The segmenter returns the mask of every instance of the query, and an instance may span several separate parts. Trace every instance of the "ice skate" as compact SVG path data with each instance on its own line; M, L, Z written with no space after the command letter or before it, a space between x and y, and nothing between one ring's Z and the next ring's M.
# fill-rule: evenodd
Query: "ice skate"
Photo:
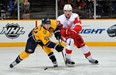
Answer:
M88 61L91 63L94 64L98 64L98 60L93 59Z
M12 68L18 64L18 62L17 64L15 60L14 62L13 62L8 66L11 68Z
M57 62L53 62L53 66L54 68L58 67L58 66Z
M72 66L76 63L75 62L71 60L66 58L65 64L68 66Z

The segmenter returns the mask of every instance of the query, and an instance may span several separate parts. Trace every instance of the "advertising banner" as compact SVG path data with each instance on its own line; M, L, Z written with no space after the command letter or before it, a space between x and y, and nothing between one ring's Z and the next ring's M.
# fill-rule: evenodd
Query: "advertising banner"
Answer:
M79 33L82 35L86 42L116 42L116 20L84 20L82 21L83 25L83 28L81 32Z
M82 25L83 29L81 30L79 34L82 35L83 38L86 43L87 41L87 45L89 42L89 45L105 45L116 46L116 20L82 20ZM27 42L29 32L36 26L41 25L41 21L39 20L35 21L34 19L33 21L31 20L27 21L0 21L0 46L3 45L7 46L5 45L9 44L9 46L15 45L17 43L21 42L20 43L21 45L23 41L24 44L25 42L26 44L26 40ZM53 41L58 42L54 37L54 36L50 39ZM15 43L13 44L11 43Z

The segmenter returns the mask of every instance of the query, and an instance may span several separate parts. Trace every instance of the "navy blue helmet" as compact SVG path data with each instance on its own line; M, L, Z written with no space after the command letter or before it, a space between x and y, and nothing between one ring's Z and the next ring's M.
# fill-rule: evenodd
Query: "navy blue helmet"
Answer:
M51 22L49 18L46 17L42 19L42 25L47 24L51 24Z

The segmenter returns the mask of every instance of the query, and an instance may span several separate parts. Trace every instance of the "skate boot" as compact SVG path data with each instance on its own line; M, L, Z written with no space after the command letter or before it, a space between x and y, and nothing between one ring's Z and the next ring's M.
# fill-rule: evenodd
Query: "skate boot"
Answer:
M76 63L75 62L71 60L66 58L65 64L67 65L65 66L72 66Z
M18 64L15 60L14 62L13 62L8 66L11 68L12 68Z
M88 61L91 63L94 64L98 64L98 60L93 59Z
M54 68L58 67L58 66L57 62L53 62L53 66Z

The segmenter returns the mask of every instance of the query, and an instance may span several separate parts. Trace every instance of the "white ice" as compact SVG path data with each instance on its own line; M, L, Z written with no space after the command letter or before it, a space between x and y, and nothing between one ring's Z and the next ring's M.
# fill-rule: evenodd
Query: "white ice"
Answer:
M31 55L26 59L24 60L19 64L13 68L9 68L9 64L14 61L17 56L26 48L23 47L2 47L4 48L0 48L0 75L116 75L116 47L89 47L89 48L91 51L93 58L99 60L99 64L97 65L93 65L88 62L84 57L84 56L80 50L75 47L74 47L73 51L72 58L75 62L76 63L74 67L66 67L63 60L62 54L57 52L54 50L58 63L59 67L58 69L50 68L49 68L46 70L44 70L45 67L52 66L52 64L48 57L47 56L44 52L40 47L37 47L35 53Z

